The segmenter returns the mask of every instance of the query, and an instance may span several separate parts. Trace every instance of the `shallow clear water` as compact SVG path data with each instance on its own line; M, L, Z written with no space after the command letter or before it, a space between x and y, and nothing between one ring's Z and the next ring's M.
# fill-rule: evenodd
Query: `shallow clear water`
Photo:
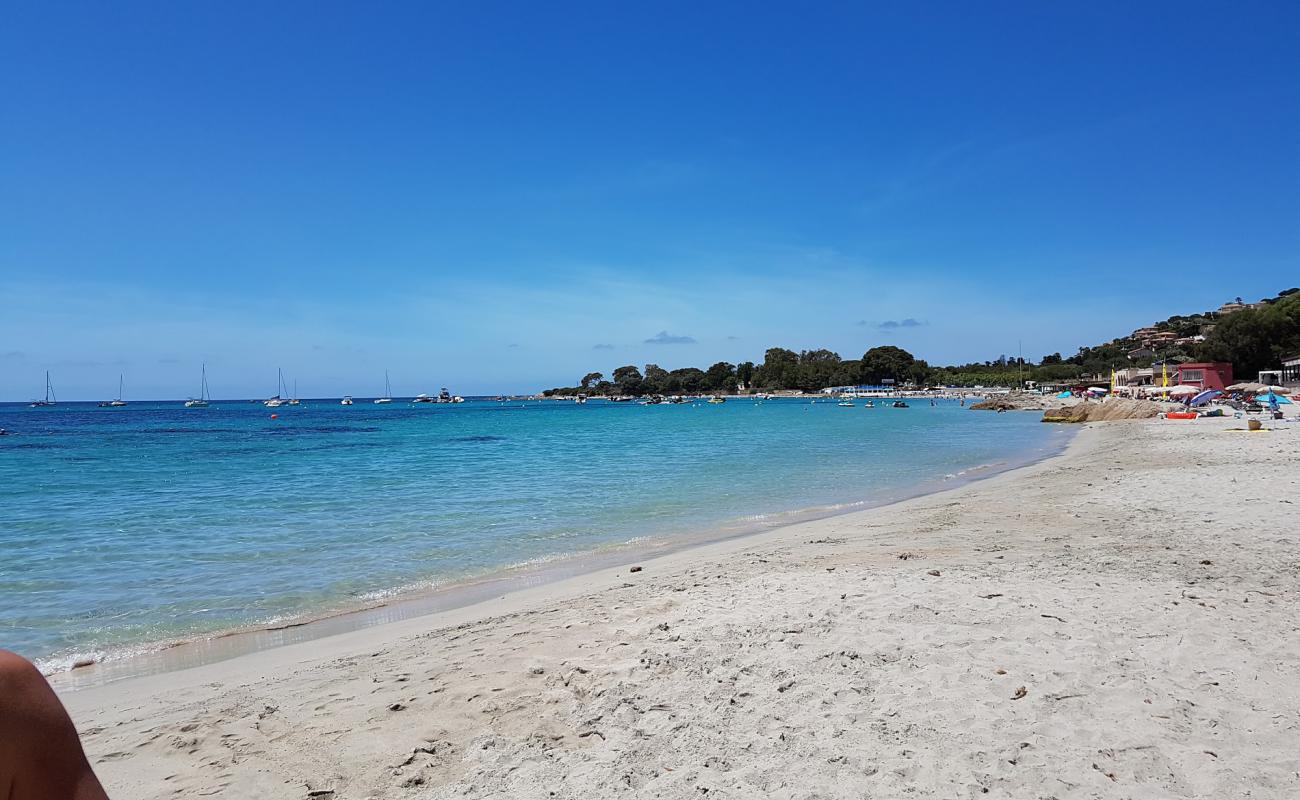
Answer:
M640 406L636 404L472 401L461 405L379 406L360 400L351 408L321 400L272 411L247 401L217 402L207 409L184 409L179 403L135 404L118 410L71 403L47 409L0 405L0 476L0 644L55 667L83 654L123 653L151 643L270 623L353 606L394 591L430 586L522 563L648 537L685 537L777 521L793 511L889 501L957 476L998 469L1044 455L1064 444L1061 435L1031 414L973 413L950 402L913 401L910 409L839 407L833 402L733 400L723 405Z

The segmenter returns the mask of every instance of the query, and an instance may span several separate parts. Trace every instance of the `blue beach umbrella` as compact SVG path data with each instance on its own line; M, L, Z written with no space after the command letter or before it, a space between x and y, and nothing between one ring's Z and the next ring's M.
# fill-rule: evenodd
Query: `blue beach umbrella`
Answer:
M1285 396L1275 394L1271 392L1267 394L1256 396L1256 402L1267 405L1271 405L1274 403L1281 405L1286 404L1292 404L1292 401Z
M1202 405L1219 396L1222 395L1222 391L1210 389L1202 392L1198 394L1190 400L1190 405L1194 407Z
M1069 391L1062 391L1055 397L1062 399L1071 397L1072 393Z

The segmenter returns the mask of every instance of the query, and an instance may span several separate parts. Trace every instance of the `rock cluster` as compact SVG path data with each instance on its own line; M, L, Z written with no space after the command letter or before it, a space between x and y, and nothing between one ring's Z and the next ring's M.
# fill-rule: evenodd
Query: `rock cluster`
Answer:
M1145 400L1114 398L1103 402L1085 401L1068 406L1046 410L1042 421L1072 423L1153 418L1166 409L1166 404Z

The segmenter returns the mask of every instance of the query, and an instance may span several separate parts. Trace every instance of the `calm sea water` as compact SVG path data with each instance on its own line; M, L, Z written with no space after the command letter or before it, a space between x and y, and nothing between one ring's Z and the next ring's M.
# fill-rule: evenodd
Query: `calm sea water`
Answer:
M894 499L959 476L1014 466L1060 448L1063 436L1031 414L972 413L953 402L914 401L910 409L839 407L833 402L733 400L723 405L640 406L635 404L472 401L461 405L379 406L360 400L351 408L326 400L278 409L279 420L260 404L216 401L208 410L145 402L114 410L73 403L47 409L0 405L0 484L0 644L56 668L81 656L114 657L164 641L277 622L363 604L393 592L429 587L506 567L650 537L687 537L784 519L793 510L831 510Z

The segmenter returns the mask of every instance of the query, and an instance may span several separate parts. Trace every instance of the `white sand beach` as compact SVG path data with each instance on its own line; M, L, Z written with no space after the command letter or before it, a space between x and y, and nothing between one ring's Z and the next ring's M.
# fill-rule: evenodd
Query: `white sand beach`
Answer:
M624 567L521 591L476 606L279 648L208 665L63 693L95 768L113 797L348 798L719 798L1003 797L1008 798L1295 798L1300 785L1300 424L1265 433L1228 432L1244 423L1230 420L1105 422L1085 428L1064 455L974 484L879 509L810 522L645 561L635 574Z

